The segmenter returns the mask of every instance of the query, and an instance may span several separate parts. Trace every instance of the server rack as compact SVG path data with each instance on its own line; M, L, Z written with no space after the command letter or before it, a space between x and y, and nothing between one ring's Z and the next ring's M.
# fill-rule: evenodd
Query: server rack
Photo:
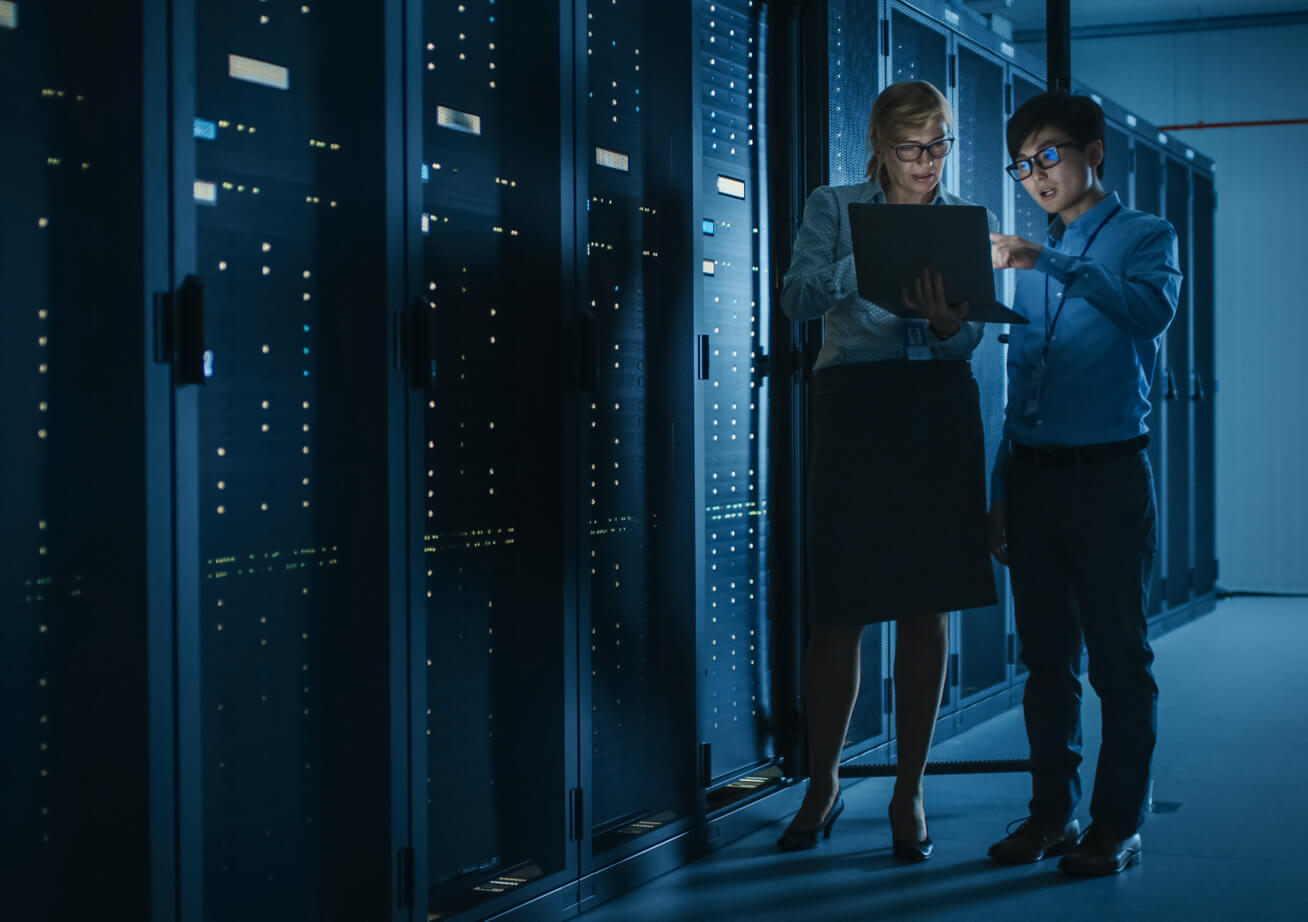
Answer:
M151 4L129 4L109 10L94 4L66 0L50 4L0 3L0 196L0 306L7 326L0 347L0 382L6 396L6 449L0 467L0 686L5 702L0 770L0 850L7 917L70 917L98 914L145 919L170 896L172 808L168 757L172 740L169 544L171 479L167 443L168 367L151 361L156 343L151 291L163 283L167 267L166 191L157 172L167 144L154 123L162 75L161 37Z
M404 595L387 558L405 539L389 504L399 438L390 416L388 252L396 246L387 219L393 178L388 173L384 38L394 3L367 9L315 5L278 9L200 1L172 4L173 266L178 299L193 305L203 287L205 325L196 361L203 385L173 402L177 537L179 898L181 919L228 917L257 906L264 914L372 914L391 901L391 653ZM348 36L352 67L335 66L336 53Z
M566 608L577 583L566 574L576 540L566 506L576 497L568 472L579 464L562 392L565 373L580 374L566 356L562 333L577 218L570 206L564 127L576 104L562 89L562 54L572 37L571 17L550 4L411 4L406 37L407 125L409 332L412 376L409 504L422 510L410 631L415 647L412 690L418 731L412 753L414 915L489 915L577 878L576 847L569 848L569 791L579 788L576 751L576 627Z

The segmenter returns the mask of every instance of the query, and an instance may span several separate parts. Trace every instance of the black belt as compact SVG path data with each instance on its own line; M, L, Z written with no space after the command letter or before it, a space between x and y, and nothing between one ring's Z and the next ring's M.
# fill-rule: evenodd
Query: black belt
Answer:
M1147 447L1150 438L1147 433L1134 438L1122 441L1076 446L1030 446L1010 440L1010 454L1019 460L1047 468L1067 468L1082 464L1096 463L1135 453Z

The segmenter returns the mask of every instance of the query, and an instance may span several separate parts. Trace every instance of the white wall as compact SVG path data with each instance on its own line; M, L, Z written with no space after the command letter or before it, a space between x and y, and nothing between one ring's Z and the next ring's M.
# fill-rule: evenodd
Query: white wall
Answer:
M1308 592L1308 125L1184 131L1175 135L1217 161L1216 277L1217 553L1220 563L1219 585L1229 589ZM1308 25L1074 41L1072 51L1073 77L1158 125L1308 118Z

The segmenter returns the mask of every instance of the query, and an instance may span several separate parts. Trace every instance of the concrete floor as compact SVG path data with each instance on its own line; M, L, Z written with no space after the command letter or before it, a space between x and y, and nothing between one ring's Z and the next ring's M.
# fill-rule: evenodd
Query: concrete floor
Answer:
M924 865L904 866L892 859L885 810L892 781L872 778L845 786L846 810L830 839L811 852L782 855L772 845L784 824L773 825L585 914L584 922L696 920L1047 920L1097 922L1101 920L1308 920L1308 896L1297 838L1308 825L1308 661L1308 599L1241 599L1222 601L1214 612L1155 641L1160 698L1159 741L1155 756L1155 804L1180 803L1176 812L1152 814L1143 831L1143 863L1111 878L1076 880L1059 873L1054 860L1019 868L998 868L985 857L988 844L1003 836L1006 823L1024 816L1030 781L1025 775L928 776L925 803L937 855ZM1026 751L1020 711L1010 711L933 749L933 760L1023 756ZM1085 720L1084 798L1079 817L1085 826L1099 734L1097 697L1083 680Z

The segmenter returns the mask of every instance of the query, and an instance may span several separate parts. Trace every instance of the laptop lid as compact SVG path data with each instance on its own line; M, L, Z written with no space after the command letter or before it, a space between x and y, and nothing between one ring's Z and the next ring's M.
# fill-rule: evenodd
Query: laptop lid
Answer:
M859 295L897 316L915 318L922 316L903 303L902 290L911 288L923 266L935 267L943 277L948 302L969 301L968 321L1026 324L1026 318L996 301L987 211L979 206L892 205L861 203L849 204L850 227Z

